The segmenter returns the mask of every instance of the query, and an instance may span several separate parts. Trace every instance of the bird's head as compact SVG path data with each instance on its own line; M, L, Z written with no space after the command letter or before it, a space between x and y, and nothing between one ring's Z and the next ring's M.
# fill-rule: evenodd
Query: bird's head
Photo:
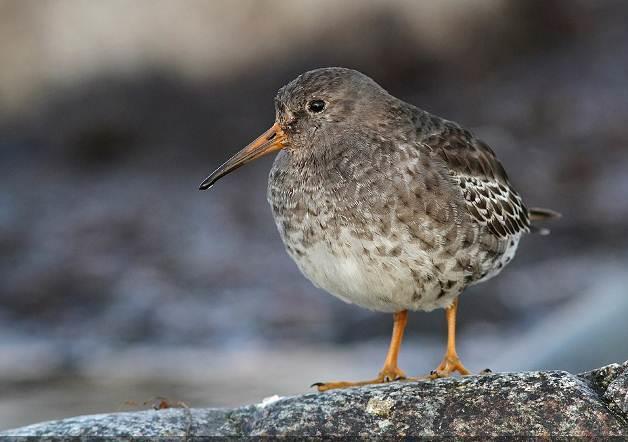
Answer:
M375 117L392 97L374 81L367 76L357 71L344 68L321 68L304 73L279 90L275 99L276 118L273 126L224 163L204 180L200 187L201 191L210 188L217 180L245 164L270 153L283 149L296 151L304 149L312 149L318 141L336 139L344 134L350 137L368 121L378 121Z

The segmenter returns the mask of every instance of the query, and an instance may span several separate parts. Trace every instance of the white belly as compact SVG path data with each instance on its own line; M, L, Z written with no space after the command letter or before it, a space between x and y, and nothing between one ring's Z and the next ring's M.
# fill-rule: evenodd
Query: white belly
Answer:
M416 277L435 274L431 262L424 252L414 247L412 251L402 250L399 256L378 256L369 258L369 254L364 252L364 248L373 250L374 244L366 244L348 235L343 235L343 240L336 244L333 251L327 242L319 242L309 247L302 256L291 255L304 275L316 286L349 303L353 303L368 309L385 312L394 312L402 310L419 310L428 311L449 306L459 293L454 286L451 293L443 294L439 283L433 276L431 281L417 282ZM377 245L389 250L393 245L380 244ZM451 275L451 279L459 279L460 275Z

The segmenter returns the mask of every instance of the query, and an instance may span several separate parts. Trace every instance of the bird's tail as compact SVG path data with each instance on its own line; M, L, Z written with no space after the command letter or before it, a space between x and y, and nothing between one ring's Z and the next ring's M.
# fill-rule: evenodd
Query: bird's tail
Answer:
M550 219L559 218L562 216L559 212L554 211L550 209L540 208L530 208L528 211L529 218L531 222L540 221L545 221ZM549 229L531 225L531 233L537 233L541 235L547 235L551 232Z

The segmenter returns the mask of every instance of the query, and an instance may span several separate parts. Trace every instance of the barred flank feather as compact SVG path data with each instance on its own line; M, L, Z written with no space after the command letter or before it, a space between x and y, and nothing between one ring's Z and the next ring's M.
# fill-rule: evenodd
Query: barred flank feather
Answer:
M421 140L443 160L451 176L460 187L469 213L474 220L500 239L508 238L523 233L529 232L530 226L527 210L520 196L510 184L505 170L489 146L455 123L448 121L443 121L440 128L432 130L430 135Z

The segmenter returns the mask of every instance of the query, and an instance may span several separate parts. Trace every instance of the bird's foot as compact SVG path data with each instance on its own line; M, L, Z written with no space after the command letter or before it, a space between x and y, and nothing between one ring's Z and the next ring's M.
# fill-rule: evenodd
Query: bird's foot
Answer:
M315 383L310 387L317 387L318 391L321 392L336 389L340 389L361 386L375 384L381 384L395 381L406 380L412 380L413 378L406 377L405 373L397 367L384 367L384 368L375 379L363 381L356 381L352 382L348 381L343 381L323 383Z
M430 374L430 379L444 378L452 375L452 373L457 372L461 375L466 376L472 373L464 367L458 356L454 354L455 355L446 355L440 365L434 370Z

